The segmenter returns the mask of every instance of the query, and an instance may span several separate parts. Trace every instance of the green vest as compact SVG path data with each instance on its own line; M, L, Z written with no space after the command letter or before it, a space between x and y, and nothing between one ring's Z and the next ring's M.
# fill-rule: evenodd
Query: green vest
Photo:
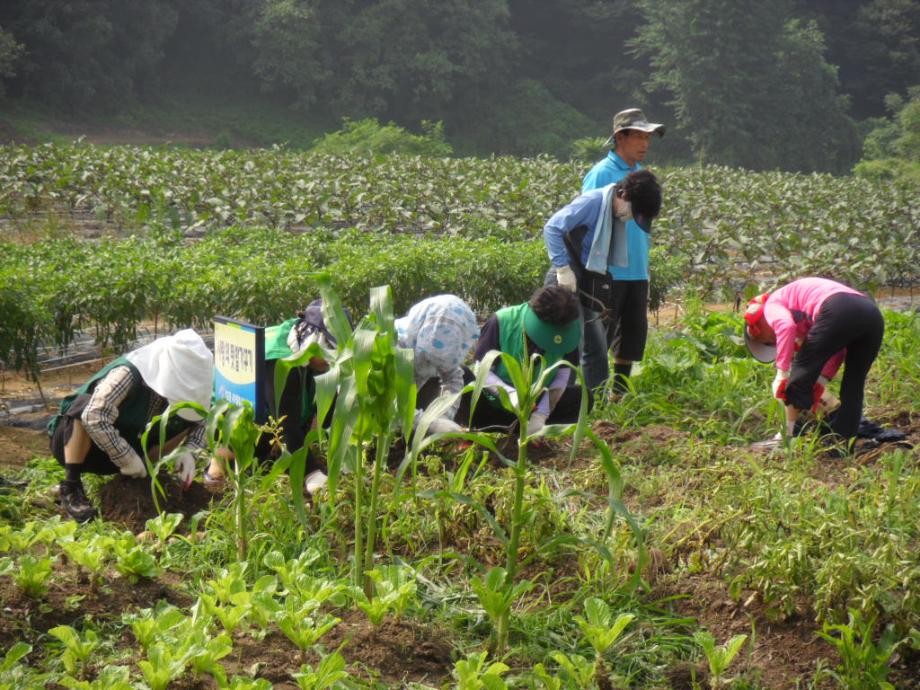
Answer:
M265 358L266 362L285 358L291 356L293 352L288 345L288 339L290 332L299 319L295 317L287 320L278 325L265 328ZM300 422L307 425L312 419L314 412L313 396L315 386L312 373L307 366L300 367L302 388L301 389L301 397ZM278 411L274 409L274 399L266 400L270 413L274 416L278 416ZM273 381L271 386L266 386L266 392L274 391ZM273 376L274 369L270 367L265 373Z
M501 351L510 355L523 364L532 352L528 352L525 343L526 334L523 323L525 312L527 308L527 302L519 305L502 308L496 312L499 329L499 342ZM503 380L511 386L512 383L503 362L500 360L494 372ZM547 366L551 366L562 358L543 353Z
M285 358L293 354L287 342L288 337L294 325L299 320L295 317L287 320L278 325L265 328L265 360L268 361Z
M75 392L62 400L59 412L48 424L49 436L53 435L61 415L65 414L78 396L92 393L98 383L112 370L121 366L127 367L131 372L133 382L132 387L127 396L118 407L118 416L115 421L115 427L121 437L126 440L138 454L142 454L140 438L149 422L148 415L152 390L145 385L137 368L123 356L116 359L97 372ZM194 424L174 414L170 419L167 428L167 439L172 437ZM157 446L158 430L154 427L149 438L148 446Z

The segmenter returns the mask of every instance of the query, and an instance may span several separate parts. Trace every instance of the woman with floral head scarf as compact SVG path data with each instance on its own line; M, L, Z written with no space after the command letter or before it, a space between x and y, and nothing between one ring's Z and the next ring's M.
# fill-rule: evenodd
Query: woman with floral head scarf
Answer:
M457 296L446 294L428 298L413 306L405 317L395 320L399 346L414 350L414 364L415 382L420 392L419 403L423 404L427 396L422 395L422 391L439 384L439 393L459 393L464 385L463 364L479 336L478 322L470 307ZM430 425L429 432L434 433L459 430L463 428L453 420L459 405L459 397L456 403ZM416 422L422 412L416 410Z

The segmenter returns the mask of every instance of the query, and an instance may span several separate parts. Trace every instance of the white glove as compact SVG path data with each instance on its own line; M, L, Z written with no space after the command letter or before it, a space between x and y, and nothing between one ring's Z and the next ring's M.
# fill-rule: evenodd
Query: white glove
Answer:
M556 277L558 285L563 287L572 292L577 292L577 280L573 271L569 265L565 265L560 267L556 267Z
M183 489L188 489L191 484L195 474L196 466L194 456L189 452L183 452L177 456L174 462L175 471L182 483Z
M430 424L428 428L428 433L430 434L450 432L460 432L465 431L463 427L449 418L443 417L436 417Z
M788 383L790 372L786 371L778 370L771 386L773 396L776 397L781 388L785 386L784 382Z
M314 470L305 477L304 485L304 489L307 494L311 496L326 486L328 479L326 474L320 470Z
M147 472L145 464L141 458L133 451L132 451L116 462L113 458L113 463L118 466L121 474L131 478L143 478L147 476Z
M527 428L527 435L530 436L541 430L546 425L547 416L538 412L533 412L530 417Z

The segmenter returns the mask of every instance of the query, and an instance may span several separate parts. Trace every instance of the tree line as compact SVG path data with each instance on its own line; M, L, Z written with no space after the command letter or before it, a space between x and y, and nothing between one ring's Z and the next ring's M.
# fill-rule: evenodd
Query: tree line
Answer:
M920 74L920 4L913 0L570 0L110 0L6 0L0 7L0 87L8 100L24 99L69 115L101 117L138 102L154 102L170 93L251 94L296 108L309 118L374 117L417 129L422 121L443 121L446 133L459 151L567 155L574 139L606 136L612 114L623 107L643 106L651 119L669 124L668 136L655 146L657 159L694 160L764 169L847 171L859 157L863 137L884 114L887 95L905 96Z

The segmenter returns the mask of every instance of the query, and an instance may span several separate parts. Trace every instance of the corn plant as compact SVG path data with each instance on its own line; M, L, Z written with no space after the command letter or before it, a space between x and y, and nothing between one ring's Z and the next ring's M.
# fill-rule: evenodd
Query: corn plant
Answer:
M375 626L379 626L387 615L392 612L395 618L399 618L405 610L409 603L415 599L417 589L415 573L411 568L393 565L378 567L367 572L374 584L375 595L373 599L368 599L363 589L353 588L352 593L359 608L364 611L371 623Z
M572 366L580 384L582 393L578 421L573 425L547 425L532 435L527 432L530 415L552 380L563 367L572 367L565 359L547 368L542 356L535 354L522 362L504 352L490 351L477 365L476 380L466 388L472 392L471 406L474 410L481 396L487 375L496 361L501 360L516 391L513 397L502 387L496 387L496 393L503 408L515 416L518 430L518 454L516 463L509 461L497 450L491 438L484 433L465 433L435 434L426 438L428 424L448 406L457 396L443 396L434 401L425 412L419 422L409 455L400 470L410 463L414 463L423 449L440 438L455 437L473 441L496 453L512 469L515 481L510 524L505 528L498 524L488 510L472 502L505 547L505 565L502 576L496 571L492 578L493 583L502 582L509 596L514 590L518 566L518 554L522 530L528 519L524 506L524 493L528 468L528 445L541 437L556 437L569 433L573 434L571 457L573 458L585 433L588 396L581 370ZM502 655L507 644L511 601L500 614L495 632L493 652Z
M216 402L208 413L205 422L210 452L212 456L218 447L230 449L234 459L227 464L227 480L232 489L232 508L235 519L237 546L237 561L246 562L248 547L248 519L246 497L249 480L253 467L256 463L255 450L261 431L256 423L254 410L248 400L238 406L222 400Z
M603 655L619 638L626 627L634 620L635 616L631 614L620 614L614 619L607 603L598 598L589 598L584 603L585 617L578 616L574 617L584 636L595 651L594 674L599 684L603 666Z
M45 596L48 590L48 582L51 578L54 559L45 557L36 557L29 554L25 554L18 559L18 569L14 575L14 580L17 586L29 597L39 599Z
M734 636L723 645L717 646L714 636L706 631L699 631L694 634L694 640L701 648L708 662L710 674L710 685L713 690L729 683L725 676L726 671L743 646L748 636L744 634Z
M373 288L370 295L370 313L351 331L338 297L332 290L328 276L320 275L317 280L323 300L324 319L337 340L338 354L327 372L316 377L317 418L322 419L336 399L329 434L329 492L333 496L341 470L346 466L353 474L354 500L354 541L352 577L354 586L362 588L369 601L374 596L372 579L365 573L373 562L379 521L378 506L381 480L392 443L398 431L407 436L412 427L416 392L414 380L412 351L397 347L391 290L388 286ZM368 491L367 462L373 457Z
M826 672L846 690L894 690L895 686L888 681L889 662L896 649L895 638L892 629L886 630L876 645L872 637L875 626L875 619L864 621L858 611L851 609L848 613L848 622L844 624L824 624L823 629L816 634L832 645L837 651L841 659L840 665L833 671Z
M99 645L99 636L94 630L88 629L83 636L71 626L62 625L49 629L48 633L59 640L65 649L61 657L65 669L69 674L82 677L86 662L90 655Z
M468 654L467 658L457 661L452 672L456 682L456 690L503 690L508 687L502 677L510 668L502 662L487 663L488 652Z
M341 682L348 678L348 674L345 670L346 662L338 650L331 654L325 655L315 669L308 664L302 665L299 672L292 674L300 690L329 690L346 686Z

